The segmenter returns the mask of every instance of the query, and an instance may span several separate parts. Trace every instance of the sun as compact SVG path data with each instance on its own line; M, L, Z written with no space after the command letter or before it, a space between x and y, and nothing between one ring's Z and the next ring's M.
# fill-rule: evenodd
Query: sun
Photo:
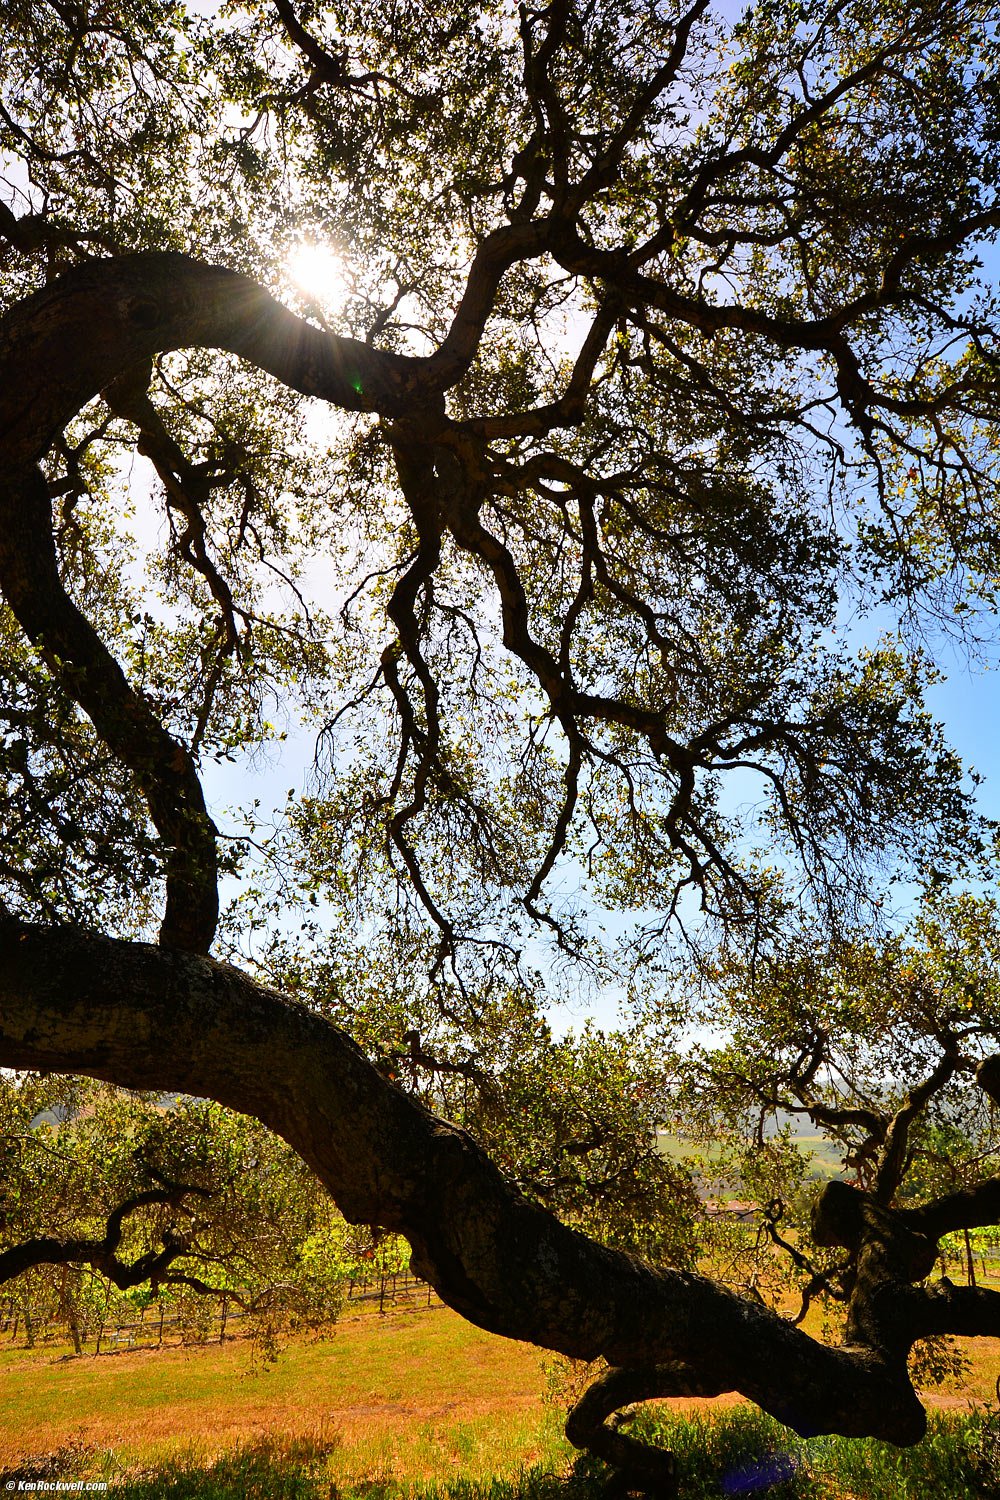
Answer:
M303 240L294 245L285 258L285 267L289 278L295 287L327 312L339 310L347 299L348 289L343 258L331 244L309 240Z

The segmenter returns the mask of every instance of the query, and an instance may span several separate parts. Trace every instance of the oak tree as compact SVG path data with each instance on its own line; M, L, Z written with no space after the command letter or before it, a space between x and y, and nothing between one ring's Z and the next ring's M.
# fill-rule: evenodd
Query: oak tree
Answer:
M570 1416L570 1437L662 1489L672 1467L607 1423L620 1406L656 1395L739 1391L795 1428L914 1442L925 1426L905 1360L917 1338L1000 1330L998 1293L927 1282L940 1234L996 1219L996 1178L903 1206L891 1155L905 1099L852 1123L890 1165L820 1198L816 1238L846 1256L847 1339L835 1347L686 1264L680 1234L646 1234L655 1190L681 1225L685 1187L641 1146L664 1103L609 1043L560 1057L543 1030L547 994L588 982L662 990L662 1011L678 1008L671 964L714 943L759 958L800 913L833 943L878 918L893 878L943 879L985 852L969 784L923 704L934 632L987 636L996 580L997 300L990 280L1000 128L995 7L984 0L762 0L736 21L697 0L356 2L9 0L0 47L0 589L3 599L0 1065L191 1093L255 1116L292 1144L350 1220L398 1232L444 1301L484 1328L611 1367ZM319 737L313 774L277 814L251 793L237 817L216 768L265 760L282 735ZM779 1055L782 1087L818 1092L831 1058L806 1024ZM511 1128L534 1059L554 1077L528 1133ZM589 1103L620 1078L632 1123ZM974 1066L945 1028L935 1069ZM979 1088L999 1095L983 1021ZM296 292L290 269L312 262L326 283Z

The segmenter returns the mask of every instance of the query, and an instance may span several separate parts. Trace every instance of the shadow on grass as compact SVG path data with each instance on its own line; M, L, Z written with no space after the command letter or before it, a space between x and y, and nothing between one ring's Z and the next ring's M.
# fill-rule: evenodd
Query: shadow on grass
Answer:
M736 1407L723 1412L675 1417L643 1411L631 1426L632 1433L672 1450L677 1458L680 1500L723 1500L760 1496L775 1500L941 1500L1000 1500L1000 1413L932 1414L927 1436L918 1447L902 1450L874 1441L857 1442L829 1436L803 1441L753 1407ZM581 1456L564 1476L539 1468L523 1470L517 1477L476 1480L458 1478L442 1483L409 1483L379 1472L346 1484L330 1477L328 1462L338 1443L328 1436L321 1439L262 1439L206 1464L199 1460L178 1460L135 1474L105 1473L112 1500L607 1500L610 1472L598 1462ZM14 1481L49 1480L80 1476L86 1455L78 1445L0 1471L0 1489Z

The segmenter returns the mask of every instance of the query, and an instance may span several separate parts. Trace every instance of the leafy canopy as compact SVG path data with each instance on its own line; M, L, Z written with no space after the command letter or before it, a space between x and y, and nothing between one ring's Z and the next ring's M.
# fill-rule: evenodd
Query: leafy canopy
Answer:
M978 258L994 229L995 92L989 6L761 5L731 28L704 6L555 5L543 11L396 5L305 11L269 4L212 8L14 6L2 62L7 301L93 258L170 248L242 269L336 331L447 369L398 417L330 417L266 378L200 350L163 354L69 424L47 459L63 579L169 731L199 761L252 757L274 742L276 717L299 740L322 729L318 774L266 853L362 939L393 932L397 951L430 946L433 984L509 984L534 924L577 955L596 951L580 905L642 913L655 936L702 905L725 925L761 930L780 869L791 894L842 918L869 883L872 864L932 867L976 846L961 772L920 705L929 660L891 626L993 598L993 299ZM88 861L146 889L150 875L110 837L111 797L101 825L52 816L72 872L22 856L10 894L29 911L68 915ZM290 286L288 254L304 242L330 246L342 259L342 306ZM27 740L11 725L9 796L28 829L59 791L18 789ZM122 487L153 466L168 528ZM878 603L865 653L838 622ZM45 777L42 745L30 760L32 784Z

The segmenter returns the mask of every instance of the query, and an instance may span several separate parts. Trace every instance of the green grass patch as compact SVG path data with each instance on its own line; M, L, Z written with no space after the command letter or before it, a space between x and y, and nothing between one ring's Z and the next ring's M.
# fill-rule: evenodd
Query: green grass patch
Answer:
M194 1460L185 1460L114 1482L109 1492L119 1500L316 1500L320 1494L330 1495L333 1486L319 1478L316 1455L297 1455L270 1440L233 1451L207 1466Z
M741 1497L766 1496L768 1500L984 1500L985 1495L1000 1497L1000 1450L995 1423L980 1411L967 1414L931 1414L926 1438L913 1448L901 1449L873 1440L852 1440L827 1435L805 1441L754 1407L738 1406L723 1412L675 1416L645 1411L627 1430L676 1454L682 1500L737 1500ZM585 1456L574 1465L574 1478L588 1490L588 1500L596 1500L609 1471Z
M514 1477L483 1480L456 1479L438 1484L407 1484L378 1473L345 1488L315 1472L314 1466L291 1463L259 1446L232 1454L208 1468L184 1465L119 1482L107 1492L115 1500L568 1500L571 1490L575 1495L581 1488L537 1466Z

